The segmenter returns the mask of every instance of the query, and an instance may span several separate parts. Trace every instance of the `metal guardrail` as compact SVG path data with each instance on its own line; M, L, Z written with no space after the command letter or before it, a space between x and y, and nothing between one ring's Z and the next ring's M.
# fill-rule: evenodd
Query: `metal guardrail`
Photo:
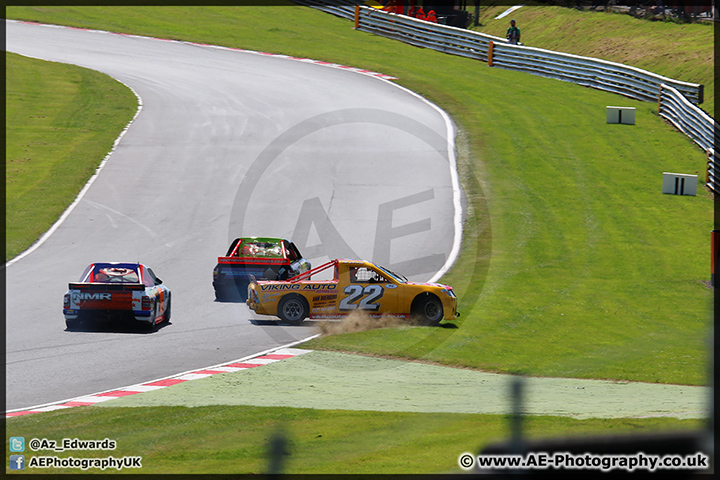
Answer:
M340 0L330 5L325 0L296 0L296 3L308 6L351 20L355 20L357 5L360 9L359 30L383 36L417 46L429 48L446 53L467 57L487 62L487 54L490 42L506 42L505 39L446 25L437 24L420 20L410 17L387 12L362 5L358 5L357 1L347 0L340 6Z
M689 137L701 148L706 152L708 160L707 166L706 185L716 194L720 194L720 173L715 162L715 154L714 150L715 140L718 136L718 126L712 118L699 108L689 102L681 92L669 85L661 84L658 99L658 114L671 123L679 130Z
M521 70L526 72L570 82L597 89L608 91L644 101L655 101L661 84L673 86L695 104L703 103L703 86L671 79L633 67L603 60L550 51L531 47L512 45L505 43L495 43L490 61L495 66L508 69Z
M694 104L703 103L703 85L690 83L672 79L630 66L597 59L519 45L510 45L506 39L460 28L425 21L373 8L348 0L343 3L318 0L301 0L296 2L345 18L355 20L357 29L417 46L484 61L501 68L519 70L611 92L646 101L655 101L661 84L669 85L681 92Z
M495 67L517 70L611 92L644 101L658 101L658 109L660 114L707 152L708 158L707 186L716 194L720 194L720 187L714 153L714 142L717 129L715 121L695 105L703 103L703 85L690 83L672 79L633 67L608 61L508 43L506 39L464 29L420 20L361 5L359 0L336 0L332 2L320 0L295 0L300 4L312 7L354 21L357 29L417 46L483 61Z
M314 0L294 0L295 3L306 6L318 9L327 13L330 13L340 17L352 20L355 15L355 6L360 5L363 1L341 0L332 1Z

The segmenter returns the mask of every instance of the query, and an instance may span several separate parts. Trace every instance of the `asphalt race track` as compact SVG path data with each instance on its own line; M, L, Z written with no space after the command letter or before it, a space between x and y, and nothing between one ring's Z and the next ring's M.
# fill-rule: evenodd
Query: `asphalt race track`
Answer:
M459 244L460 194L455 177L452 124L443 112L414 94L380 78L307 61L208 46L91 31L6 21L6 50L26 56L77 65L106 73L134 89L143 107L93 181L55 229L35 247L6 265L6 380L7 410L44 404L142 382L243 357L309 337L317 332L312 325L295 327L255 321L245 305L215 302L211 282L217 256L224 254L231 238L244 235L280 236L293 239L314 266L335 257L357 257L375 261L416 280L436 279L453 261ZM87 264L96 261L140 261L149 265L172 291L172 323L151 333L111 329L77 332L65 331L61 300L69 281L76 281Z

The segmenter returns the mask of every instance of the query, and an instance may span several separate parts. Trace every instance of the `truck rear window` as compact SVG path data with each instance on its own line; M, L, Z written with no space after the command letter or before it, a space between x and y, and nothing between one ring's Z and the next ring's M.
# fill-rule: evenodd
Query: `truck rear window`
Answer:
M244 243L238 251L238 257L252 257L275 258L284 258L281 244L270 243L266 242L247 242L249 243Z
M139 277L137 272L132 269L119 267L105 267L103 268L97 268L95 272L93 272L93 282L102 283L139 283Z

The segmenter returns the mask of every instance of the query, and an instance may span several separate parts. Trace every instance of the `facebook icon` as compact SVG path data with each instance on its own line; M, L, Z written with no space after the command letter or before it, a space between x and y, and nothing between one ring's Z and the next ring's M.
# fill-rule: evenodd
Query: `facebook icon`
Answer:
M10 458L10 469L13 470L24 470L24 455L11 455Z

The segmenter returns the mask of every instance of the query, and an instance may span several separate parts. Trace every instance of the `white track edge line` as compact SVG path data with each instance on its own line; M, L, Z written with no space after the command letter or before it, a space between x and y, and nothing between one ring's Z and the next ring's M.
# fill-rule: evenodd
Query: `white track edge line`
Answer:
M457 168L457 158L455 150L454 137L455 132L453 127L453 123L448 114L432 102L415 92L384 78L376 77L380 80L390 84L416 97L430 106L440 114L444 121L446 126L446 133L447 149L453 193L453 201L454 211L453 220L455 233L452 248L445 263L440 269L427 283L432 283L436 282L452 267L460 253L463 231L462 216L463 212L462 205L462 191L459 180L459 174Z
M232 360L211 366L195 368L187 371L148 381L124 387L118 387L91 394L82 395L58 401L51 402L30 407L7 410L5 414L22 411L32 411L41 408L58 405L70 402L77 399L95 396L125 388L129 388L136 385L143 385L160 381L174 378L201 370L210 370L215 367L218 367L232 363L244 362L251 359L270 354L275 351L291 347L308 341L322 335L316 334L309 337L287 344L271 348L267 350L234 360ZM230 373L237 373L235 372L227 372Z
M48 230L27 249L5 263L5 267L9 266L30 254L42 245L61 225L79 203L99 175L111 156L115 151L121 140L142 111L143 101L139 94L133 88L121 81L103 72L99 72L120 83L129 89L136 97L138 101L138 105L135 114L115 140L111 149L98 166L92 176L80 191L75 199ZM57 63L63 62L55 62L40 57L24 56L30 58ZM91 68L76 66L89 70L98 71ZM66 64L70 66L75 64Z

